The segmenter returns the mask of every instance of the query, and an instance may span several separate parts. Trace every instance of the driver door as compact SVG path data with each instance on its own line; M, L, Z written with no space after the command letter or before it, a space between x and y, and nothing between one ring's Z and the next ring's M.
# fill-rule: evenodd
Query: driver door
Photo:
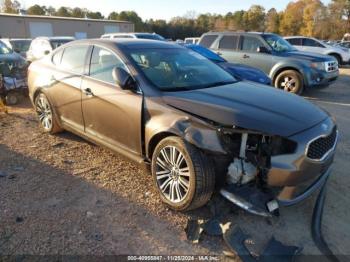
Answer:
M131 153L140 155L142 151L141 141L142 107L143 95L139 92L135 92L128 90L124 90L118 86L113 78L112 73L114 67L120 67L129 72L122 60L113 51L94 45L90 62L89 75L84 77L82 83L82 109L85 126L85 132L103 144L116 150L131 151Z

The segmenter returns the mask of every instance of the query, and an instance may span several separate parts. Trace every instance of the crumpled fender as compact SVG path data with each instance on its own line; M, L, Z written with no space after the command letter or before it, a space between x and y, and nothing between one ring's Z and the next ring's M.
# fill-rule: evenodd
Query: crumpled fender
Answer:
M145 143L147 156L150 157L152 148L153 150L156 145L153 143L159 142L159 138L170 134L178 136L182 138L186 141L203 150L208 151L214 154L224 154L228 153L222 147L217 129L211 126L207 123L203 121L195 120L182 114L178 115L172 112L168 114L162 114L157 116L153 116L146 124L145 129Z

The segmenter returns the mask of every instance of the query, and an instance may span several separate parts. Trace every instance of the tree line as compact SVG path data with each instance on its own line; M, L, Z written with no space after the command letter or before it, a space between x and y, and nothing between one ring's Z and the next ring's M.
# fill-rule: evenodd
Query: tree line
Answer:
M300 35L311 36L322 39L341 39L345 33L350 33L350 0L332 0L328 5L324 5L320 0L299 0L290 2L283 11L278 11L274 8L267 10L263 7L259 5L253 5L247 10L241 10L233 12L229 12L224 15L207 13L198 15L194 12L189 12L185 15L172 18L168 21L159 19L155 20L151 19L143 21L141 17L133 11L111 12L106 18L100 13L77 7L76 8L62 7L56 9L51 6L32 5L25 11L29 15L40 15L97 19L120 20L129 21L135 23L135 31L140 31L155 32L167 38L178 39L183 39L186 37L195 37L214 29L218 31L227 30L260 31L277 33L283 35ZM2 0L1 11L5 13L17 13L21 6L17 0Z

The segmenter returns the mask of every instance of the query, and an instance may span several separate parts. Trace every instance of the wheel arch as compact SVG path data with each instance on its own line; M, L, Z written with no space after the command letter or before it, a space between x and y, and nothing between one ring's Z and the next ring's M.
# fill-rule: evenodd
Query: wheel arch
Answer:
M343 61L341 54L335 52L331 52L326 55L331 56L338 57L340 62L342 63Z
M275 82L279 74L283 72L283 71L292 70L298 72L302 77L304 83L305 85L305 77L304 75L299 68L291 66L285 66L287 67L282 67L276 70L273 74L272 80L273 86L275 86Z

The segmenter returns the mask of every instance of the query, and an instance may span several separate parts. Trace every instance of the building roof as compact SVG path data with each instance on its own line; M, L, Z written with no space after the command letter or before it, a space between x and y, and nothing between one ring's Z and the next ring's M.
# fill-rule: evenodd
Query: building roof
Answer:
M43 19L62 20L67 20L82 21L95 22L114 23L122 23L133 24L132 22L126 21L101 19L80 18L70 17L49 16L30 15L9 14L6 13L0 13L0 17L3 16L13 17L22 18L30 18Z

